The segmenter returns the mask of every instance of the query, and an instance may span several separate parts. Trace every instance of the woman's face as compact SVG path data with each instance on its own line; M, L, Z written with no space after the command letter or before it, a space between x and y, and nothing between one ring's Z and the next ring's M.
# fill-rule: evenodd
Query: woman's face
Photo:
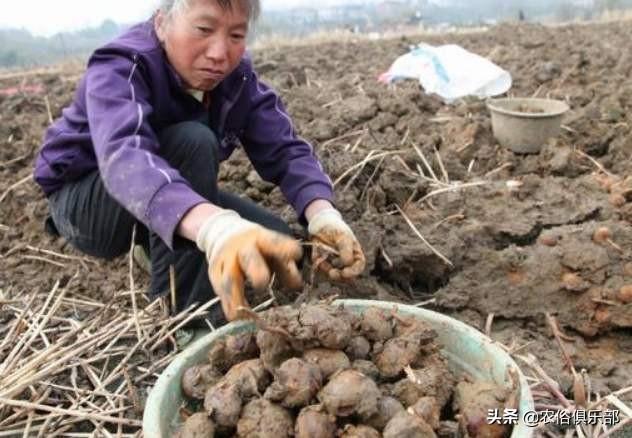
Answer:
M156 31L164 47L169 61L176 71L183 79L188 87L199 90L211 90L237 67L245 50L245 44L248 27L248 15L238 1L234 1L231 9L224 9L214 0L191 0L188 7L168 18L162 12L158 13L155 20Z

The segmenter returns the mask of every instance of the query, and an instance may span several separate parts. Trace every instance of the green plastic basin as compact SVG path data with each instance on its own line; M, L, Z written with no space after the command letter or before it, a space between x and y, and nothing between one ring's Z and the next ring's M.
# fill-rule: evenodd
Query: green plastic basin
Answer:
M527 381L517 365L509 355L493 341L477 330L459 321L436 312L410 306L381 301L363 300L338 300L333 304L343 304L349 310L360 312L369 307L376 307L390 310L396 308L401 314L414 316L428 323L438 333L438 341L442 346L452 372L458 375L466 373L475 379L490 380L502 385L511 383L509 371L513 370L519 379L519 421L514 427L511 438L532 438L533 433L523 421L524 413L535 410L533 400ZM208 348L218 339L236 333L256 330L251 322L238 321L227 325L198 339L180 353L162 373L150 393L145 407L143 419L143 432L145 438L170 438L180 423L179 416L179 408L184 400L179 379L186 368L205 361Z

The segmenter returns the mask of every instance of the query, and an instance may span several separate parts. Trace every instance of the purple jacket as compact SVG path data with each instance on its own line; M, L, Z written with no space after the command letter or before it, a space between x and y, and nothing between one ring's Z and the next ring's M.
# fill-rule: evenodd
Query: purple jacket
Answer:
M155 34L151 20L135 26L112 42L94 52L70 106L63 110L62 117L49 127L35 165L34 177L47 196L65 184L98 168L108 193L171 247L176 226L189 208L206 201L192 189L187 181L162 158L156 133L167 126L184 121L198 119L206 110L201 103L184 90L181 79L169 64ZM305 207L314 199L333 199L332 184L316 157L310 144L298 137L279 97L259 79L246 55L235 70L211 92L210 126L220 140L219 160L227 159L240 141L253 165L263 179L279 187L302 221Z

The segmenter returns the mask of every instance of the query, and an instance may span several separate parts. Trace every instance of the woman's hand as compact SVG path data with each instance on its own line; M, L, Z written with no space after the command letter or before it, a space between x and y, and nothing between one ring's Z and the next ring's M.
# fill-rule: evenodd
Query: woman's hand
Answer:
M315 265L329 276L332 280L349 279L356 277L361 274L365 267L366 261L360 245L350 227L346 224L337 210L330 205L325 208L321 208L309 218L308 232L313 245L312 252L312 260Z
M229 321L243 317L238 308L249 306L244 293L244 285L246 278L254 288L259 290L265 288L270 283L271 273L275 273L281 284L287 288L296 289L302 286L302 278L296 263L302 256L302 249L298 241L292 238L265 228L242 218L233 210L222 210L207 218L199 229L196 239L197 246L206 254L209 267L208 275L216 295L220 298L224 314Z

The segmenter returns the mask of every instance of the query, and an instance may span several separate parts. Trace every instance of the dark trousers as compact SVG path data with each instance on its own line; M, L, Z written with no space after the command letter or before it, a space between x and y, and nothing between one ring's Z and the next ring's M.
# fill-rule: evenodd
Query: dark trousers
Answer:
M141 243L149 253L152 269L149 295L152 300L170 292L169 269L172 264L176 272L177 312L195 303L202 304L215 297L207 273L208 268L205 256L194 243L179 237L174 238L174 250L170 250L158 236L149 230L108 194L97 170L76 181L70 182L49 197L49 203L51 218L58 233L79 250L89 255L102 258L111 259L126 253L130 248L133 226L137 227L137 242ZM284 221L251 201L219 190L217 181L218 171L217 149L218 143L216 136L207 126L197 122L184 122L172 126L159 133L160 155L188 181L196 192L214 204L237 212L244 218L276 231L290 235L292 231ZM219 303L211 308L209 318L215 324L220 325L226 322L221 307Z

